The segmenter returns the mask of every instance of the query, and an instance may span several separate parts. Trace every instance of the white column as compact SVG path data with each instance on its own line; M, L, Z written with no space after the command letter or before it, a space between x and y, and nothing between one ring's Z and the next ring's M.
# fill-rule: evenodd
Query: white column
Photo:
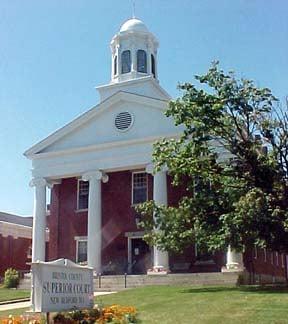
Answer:
M45 261L45 253L46 231L46 189L47 183L44 178L34 178L30 183L30 187L35 187L34 198L33 224L32 245L32 262L36 262L37 260L41 261Z
M228 245L227 258L226 269L229 271L240 271L244 270L243 259L243 255L241 252L237 252L234 250L229 246Z
M167 206L168 202L167 195L167 181L166 170L162 170L154 174L153 181L153 198L154 202L158 205L162 205ZM162 267L167 270L169 269L169 256L167 251L162 251L155 246L154 245L153 254L153 267L155 268ZM150 164L146 169L147 173L152 173L152 167ZM155 230L157 230L156 227Z
M101 229L102 227L102 220L101 187L101 181L106 182L108 181L108 176L101 171L97 170L98 171L88 172L81 177L85 181L89 181L89 189L88 212L88 243L87 250L88 266L92 267L96 273L101 273L101 261L102 239Z

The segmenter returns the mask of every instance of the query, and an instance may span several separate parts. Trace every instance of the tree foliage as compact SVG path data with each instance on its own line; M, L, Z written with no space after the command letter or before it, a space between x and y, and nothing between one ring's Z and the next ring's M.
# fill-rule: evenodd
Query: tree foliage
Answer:
M142 226L149 230L146 239L161 248L172 251L180 251L192 243L197 242L197 246L203 250L214 251L225 248L229 245L236 250L242 250L253 245L284 251L288 246L288 181L287 177L288 163L288 121L287 110L281 109L278 101L268 88L258 88L252 80L237 78L233 72L225 73L220 67L216 61L205 75L195 77L200 84L198 88L194 84L186 83L179 86L182 92L182 96L169 104L166 114L167 117L173 117L176 126L182 127L181 137L174 139L163 139L154 145L153 161L156 171L167 165L175 186L185 186L187 194L180 200L177 206L156 206L152 200L137 208L143 216Z

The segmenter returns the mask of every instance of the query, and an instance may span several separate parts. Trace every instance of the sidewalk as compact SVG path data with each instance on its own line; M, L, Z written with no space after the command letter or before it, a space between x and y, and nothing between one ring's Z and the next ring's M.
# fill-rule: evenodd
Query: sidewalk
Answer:
M0 305L0 312L2 311L11 310L15 309L26 308L30 307L31 304L30 301L26 301L14 302L12 303L8 301L7 300L7 304ZM116 291L111 291L113 292L108 291L110 292L94 292L94 297L104 295L116 293Z

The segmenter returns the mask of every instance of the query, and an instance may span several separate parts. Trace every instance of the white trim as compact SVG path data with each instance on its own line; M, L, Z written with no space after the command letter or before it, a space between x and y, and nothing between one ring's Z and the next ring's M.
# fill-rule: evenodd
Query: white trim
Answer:
M125 235L127 238L127 250L128 273L130 274L132 271L132 239L142 239L143 241L144 232L126 232Z
M95 89L99 90L116 87L128 85L131 83L134 85L134 84L143 83L148 81L151 82L152 80L153 85L165 96L163 97L167 97L168 100L172 99L172 98L159 84L152 75L148 75L148 76L141 77L136 79L130 79L125 81L119 82L110 83L108 84L95 87ZM155 60L155 76L157 80L156 62L156 59L154 53L153 53ZM122 73L118 73L119 75ZM160 99L156 98L154 99L158 99L159 100Z
M145 173L146 175L146 202L148 199L148 175L146 171L144 169L143 171L139 170L140 171L132 171L131 176L132 174L131 179L131 206L135 206L139 204L140 203L134 203L133 199L134 185L134 174L136 174Z
M86 236L75 236L74 239L76 242L76 254L75 259L77 263L79 262L78 259L78 243L81 242L87 242L88 245L88 237ZM87 256L88 258L88 253Z
M2 235L2 237L6 237L10 236L16 239L19 238L23 238L32 239L32 227L18 224L6 222L4 221L0 221L0 235Z
M176 139L180 137L180 133L176 133L172 134L162 135L142 138L129 140L120 141L116 141L98 144L68 149L51 152L36 153L31 155L31 156L34 160L38 159L42 159L52 157L71 155L77 153L96 151L105 149L105 150L116 147L120 147L127 146L144 143L154 142L162 138L170 139L174 138Z

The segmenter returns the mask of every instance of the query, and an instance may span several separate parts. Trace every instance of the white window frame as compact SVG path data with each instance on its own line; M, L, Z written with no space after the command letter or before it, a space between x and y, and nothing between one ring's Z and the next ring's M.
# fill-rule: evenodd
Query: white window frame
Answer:
M79 208L79 198L80 182L84 181L81 179L77 179L77 211L87 211L88 209L88 205L87 208ZM89 196L89 190L88 192L88 198ZM87 183L89 183L88 180Z
M75 239L76 245L76 254L75 259L77 263L79 262L78 259L78 246L79 242L87 242L87 260L88 258L88 237L86 236L77 236L73 239Z
M147 172L144 171L146 170L142 170L138 171L132 171L131 176L131 205L134 206L138 205L140 203L134 203L133 199L134 197L133 198L134 188L134 174L138 174L142 173L146 174L146 202L148 199L148 176Z

